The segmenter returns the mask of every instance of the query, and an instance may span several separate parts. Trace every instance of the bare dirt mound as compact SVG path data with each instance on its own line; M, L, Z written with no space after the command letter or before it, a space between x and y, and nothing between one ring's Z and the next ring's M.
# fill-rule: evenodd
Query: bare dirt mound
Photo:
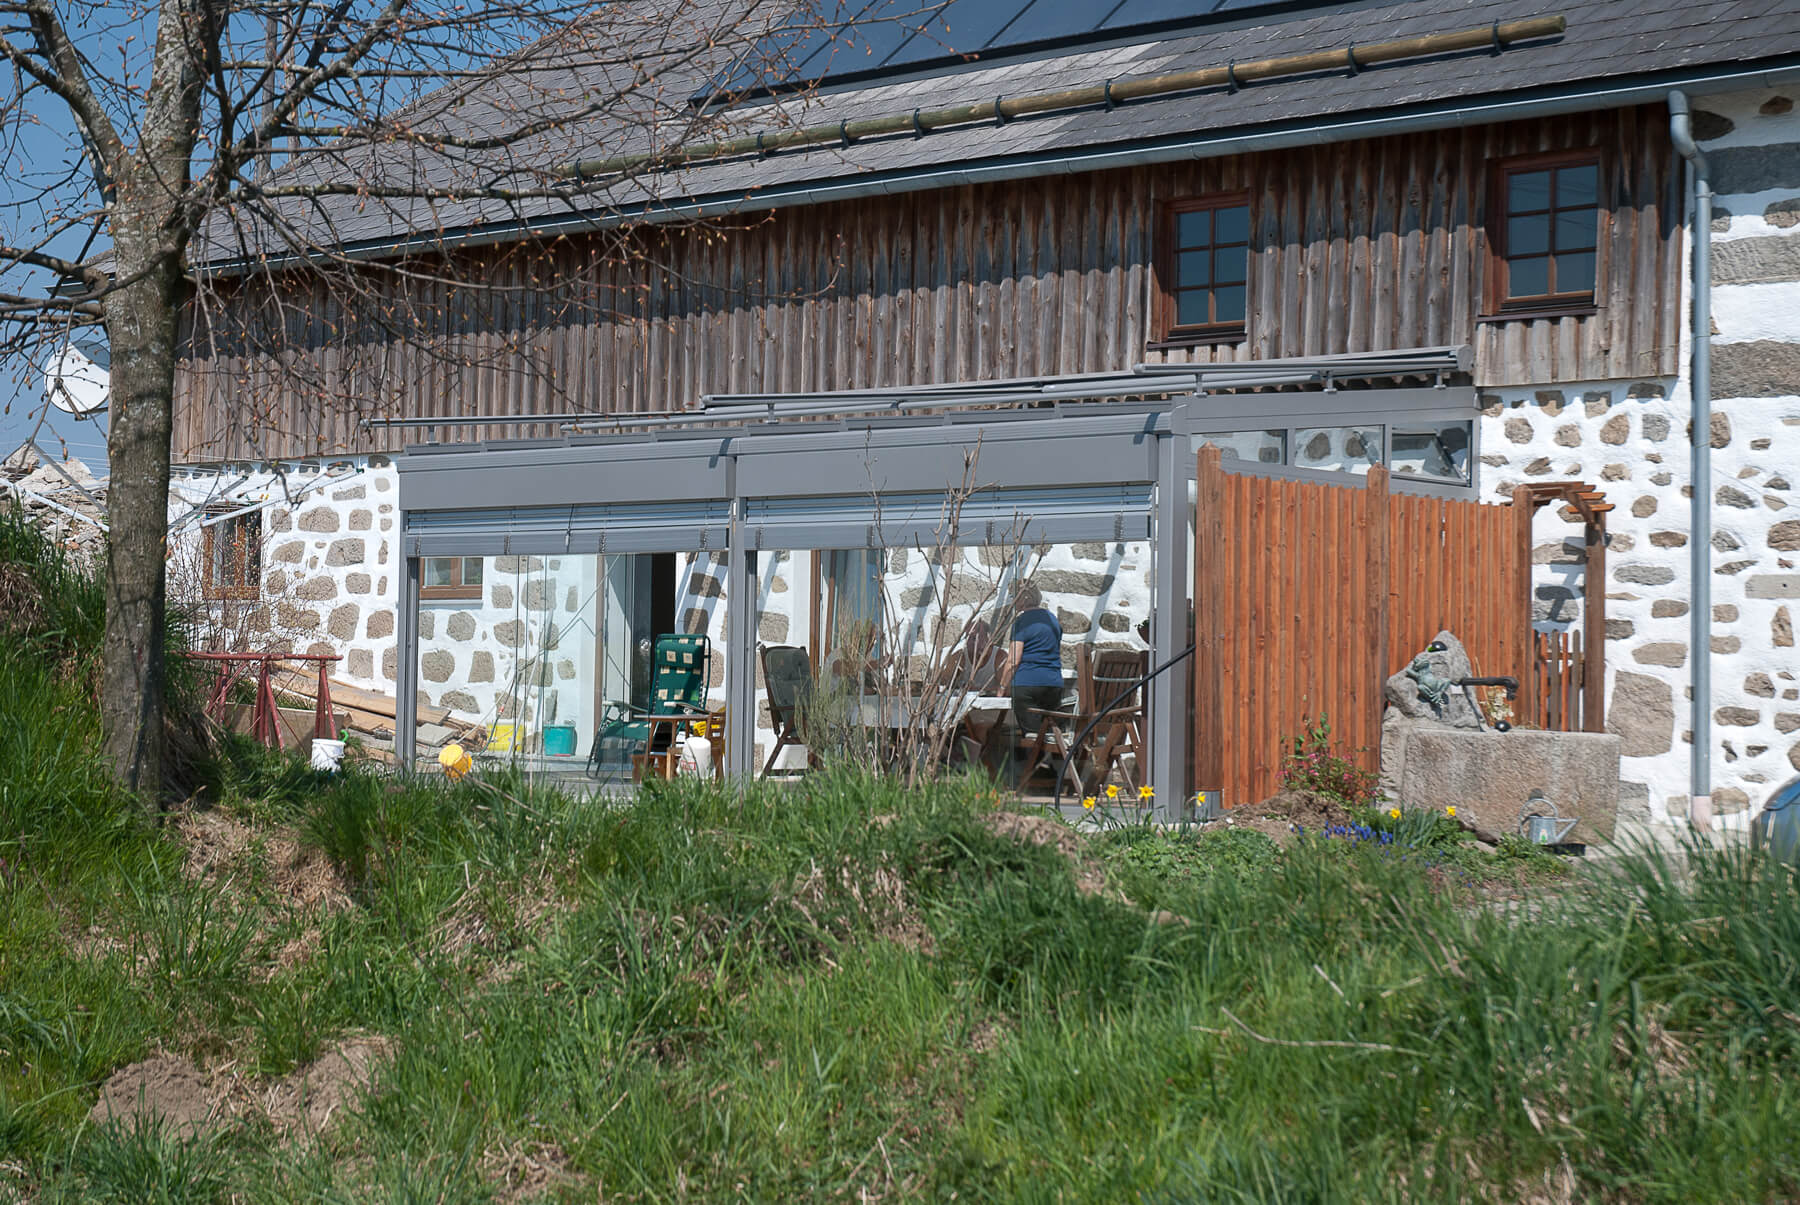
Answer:
M377 1067L391 1056L394 1043L383 1037L367 1036L344 1039L330 1048L311 1063L276 1082L260 1094L258 1106L284 1136L296 1134L317 1135L325 1131L343 1111L371 1087Z
M218 809L187 809L176 816L176 828L186 849L184 872L197 881L226 882L239 875L250 875L263 860L268 887L283 904L303 908L319 905L331 910L347 907L351 899L338 871L321 851L302 846L292 831L276 827L260 834L236 818Z
M1007 811L996 811L983 817L982 824L994 835L1021 843L1052 848L1070 863L1078 890L1087 895L1111 895L1102 872L1085 858L1082 846L1082 836L1054 817L1031 815Z
M162 1055L122 1068L107 1079L88 1118L96 1126L115 1122L128 1126L145 1121L157 1121L180 1135L196 1135L227 1120L222 1101L206 1075L190 1060L182 1056Z
M283 1138L321 1135L373 1082L377 1068L392 1054L393 1042L383 1037L359 1036L342 1039L305 1067L277 1080L252 1080L237 1076L229 1065L208 1073L184 1056L163 1054L120 1069L107 1079L88 1118L95 1124L157 1122L179 1133L198 1134L240 1119L266 1118Z
M1353 818L1342 803L1327 796L1313 792L1285 789L1260 803L1237 809L1250 816L1280 817L1308 831L1353 823Z

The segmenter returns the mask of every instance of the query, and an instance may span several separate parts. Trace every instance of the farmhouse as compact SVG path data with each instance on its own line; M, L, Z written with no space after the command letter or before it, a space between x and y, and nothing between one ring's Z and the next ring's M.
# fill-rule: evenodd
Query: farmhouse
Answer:
M1444 626L1468 642L1480 674L1523 678L1523 721L1617 733L1623 806L1669 822L1703 794L1734 825L1800 767L1800 514L1792 484L1800 460L1800 12L1778 4L1661 6L1615 0L1380 3L1067 6L949 0L917 31L879 22L797 42L790 72L737 80L731 61L687 63L660 80L671 109L732 93L715 132L670 143L647 124L591 122L541 149L541 173L620 179L601 201L419 214L347 199L328 215L335 246L367 263L451 263L461 284L376 272L355 306L324 290L242 287L230 322L194 331L177 391L176 554L228 640L342 655L340 679L397 699L399 753L414 755L421 707L482 727L495 751L596 761L610 705L643 697L657 634L705 634L728 767L761 771L776 737L756 647L902 652L956 644L1029 576L1061 622L1071 674L1095 651L1144 652L1151 731L1137 773L1169 800L1224 786L1231 804L1266 786L1299 717L1328 713L1368 744L1378 739L1380 683ZM1240 504L1228 479L1273 483Z

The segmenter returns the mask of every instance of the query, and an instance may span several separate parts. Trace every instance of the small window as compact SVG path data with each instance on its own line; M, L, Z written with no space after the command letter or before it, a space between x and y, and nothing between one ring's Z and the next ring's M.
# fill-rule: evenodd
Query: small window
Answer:
M260 597L262 534L262 515L259 510L237 515L224 511L215 513L203 526L203 553L205 564L205 595L212 599L254 600Z
M482 594L484 562L482 557L428 557L423 560L420 595L424 599L479 599Z
M1165 216L1161 276L1161 338L1167 340L1241 337L1246 323L1250 233L1250 209L1246 194L1171 202Z
M1598 153L1585 151L1507 161L1499 166L1490 234L1494 310L1542 310L1592 305L1599 272L1600 168Z

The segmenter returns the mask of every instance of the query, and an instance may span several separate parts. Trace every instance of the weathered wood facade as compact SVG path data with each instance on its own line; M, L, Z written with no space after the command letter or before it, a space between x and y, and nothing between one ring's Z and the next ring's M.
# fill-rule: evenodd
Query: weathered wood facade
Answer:
M544 248L501 247L461 253L452 273L376 274L355 294L324 288L265 304L246 322L242 296L224 295L178 381L177 457L191 462L377 451L405 441L357 426L364 414L423 416L657 412L692 406L704 392L802 391L1128 369L1142 360L1235 360L1464 343L1475 345L1477 384L1529 384L1674 375L1679 335L1680 169L1668 143L1666 110L1653 106L1536 121L792 209L729 224L562 239ZM1585 146L1602 148L1601 273L1592 311L1539 318L1482 316L1490 161L1506 156ZM1151 344L1158 206L1172 197L1248 191L1254 224L1248 325L1242 342L1158 349ZM445 427L437 439L558 434L546 427ZM446 274L481 284L449 285Z

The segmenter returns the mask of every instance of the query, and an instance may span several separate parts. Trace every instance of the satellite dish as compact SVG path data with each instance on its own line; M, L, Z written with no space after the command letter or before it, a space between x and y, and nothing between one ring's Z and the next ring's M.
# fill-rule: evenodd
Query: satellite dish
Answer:
M45 392L48 400L60 410L81 417L91 416L106 408L109 399L110 357L104 344L86 340L68 342L50 356L45 365Z

